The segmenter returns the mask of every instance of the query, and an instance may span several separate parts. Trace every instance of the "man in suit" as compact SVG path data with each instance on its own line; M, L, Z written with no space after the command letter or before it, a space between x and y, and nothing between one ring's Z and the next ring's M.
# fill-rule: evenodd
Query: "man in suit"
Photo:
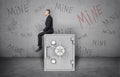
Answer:
M42 48L42 36L45 34L50 34L54 33L53 24L53 19L50 14L50 9L46 9L45 14L46 18L47 16L45 24L46 25L44 29L43 28L43 32L42 30L38 35L38 46L39 48L35 51L37 52L41 50Z

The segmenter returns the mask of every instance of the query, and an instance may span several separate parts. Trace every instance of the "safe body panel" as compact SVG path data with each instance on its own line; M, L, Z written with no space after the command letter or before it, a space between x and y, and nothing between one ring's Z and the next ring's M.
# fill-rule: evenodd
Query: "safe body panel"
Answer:
M75 35L73 34L45 34L44 37L44 71L74 71L75 69Z

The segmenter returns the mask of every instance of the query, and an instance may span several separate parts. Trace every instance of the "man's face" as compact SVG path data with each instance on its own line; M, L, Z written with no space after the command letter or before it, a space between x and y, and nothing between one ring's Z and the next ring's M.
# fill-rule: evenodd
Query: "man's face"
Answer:
M44 16L46 16L50 13L46 10L44 14L46 15Z

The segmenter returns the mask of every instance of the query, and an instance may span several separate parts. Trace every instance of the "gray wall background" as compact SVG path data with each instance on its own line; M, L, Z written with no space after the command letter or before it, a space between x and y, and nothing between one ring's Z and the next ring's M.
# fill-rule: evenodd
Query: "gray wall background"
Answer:
M51 9L51 13L53 17L54 23L55 34L75 34L76 36L76 48L75 53L76 51L76 56L81 57L120 57L120 7L120 0L0 0L0 57L39 57L43 56L43 51L36 53L35 51L37 48L37 36L40 31L45 27L45 23L44 25L45 19L44 12L46 8L50 8Z

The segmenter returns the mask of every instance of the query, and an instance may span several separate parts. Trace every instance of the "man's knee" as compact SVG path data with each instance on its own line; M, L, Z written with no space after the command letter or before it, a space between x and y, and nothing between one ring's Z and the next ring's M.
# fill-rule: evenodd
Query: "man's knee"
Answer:
M42 33L39 33L38 36L43 36L44 35L43 31Z
M51 31L46 31L45 34L53 34L55 32L53 31L49 30Z

